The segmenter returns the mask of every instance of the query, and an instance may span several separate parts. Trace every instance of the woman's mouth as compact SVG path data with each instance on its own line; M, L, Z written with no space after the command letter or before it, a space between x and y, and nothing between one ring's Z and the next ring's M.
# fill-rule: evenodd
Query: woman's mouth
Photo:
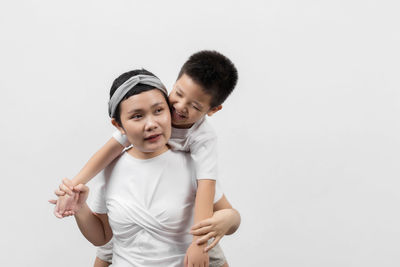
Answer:
M154 142L158 141L161 137L161 134L153 134L155 135L151 135L143 139L146 141L153 142Z

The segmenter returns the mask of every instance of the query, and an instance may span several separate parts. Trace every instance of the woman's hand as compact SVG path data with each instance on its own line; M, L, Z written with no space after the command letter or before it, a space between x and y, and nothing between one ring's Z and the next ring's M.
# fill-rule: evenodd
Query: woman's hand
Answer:
M190 233L196 236L203 236L197 240L197 244L203 244L207 242L210 238L214 238L213 242L205 248L206 252L216 246L223 236L230 233L232 227L236 226L238 219L240 222L240 216L236 210L232 209L224 209L215 211L212 217L201 221L192 227Z
M79 185L73 187L73 191L75 194L74 198L75 202L72 206L71 212L72 210L72 215L75 215L86 203L86 201L88 197L89 191L89 187L83 184L79 184Z

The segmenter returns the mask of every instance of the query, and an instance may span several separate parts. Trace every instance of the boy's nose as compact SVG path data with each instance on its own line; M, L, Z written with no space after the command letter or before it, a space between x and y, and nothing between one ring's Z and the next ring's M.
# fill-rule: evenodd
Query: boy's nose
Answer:
M186 112L186 105L182 102L177 102L174 106L175 110L182 113L185 112Z

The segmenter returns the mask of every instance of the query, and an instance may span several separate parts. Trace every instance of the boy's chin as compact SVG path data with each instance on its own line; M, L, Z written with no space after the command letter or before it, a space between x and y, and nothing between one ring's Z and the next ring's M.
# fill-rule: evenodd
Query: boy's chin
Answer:
M189 123L177 122L172 121L172 126L175 128L179 128L186 129L184 128L189 128L195 123Z

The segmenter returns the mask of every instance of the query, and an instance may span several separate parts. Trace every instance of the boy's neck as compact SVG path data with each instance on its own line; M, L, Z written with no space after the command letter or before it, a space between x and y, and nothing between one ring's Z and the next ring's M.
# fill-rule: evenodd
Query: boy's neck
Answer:
M181 125L176 125L172 123L172 127L179 129L190 129L192 126L201 121L204 120L205 116L202 116L200 119L195 122L191 124Z
M172 124L172 127L179 129L190 129L194 124L195 123L188 125L176 125Z

